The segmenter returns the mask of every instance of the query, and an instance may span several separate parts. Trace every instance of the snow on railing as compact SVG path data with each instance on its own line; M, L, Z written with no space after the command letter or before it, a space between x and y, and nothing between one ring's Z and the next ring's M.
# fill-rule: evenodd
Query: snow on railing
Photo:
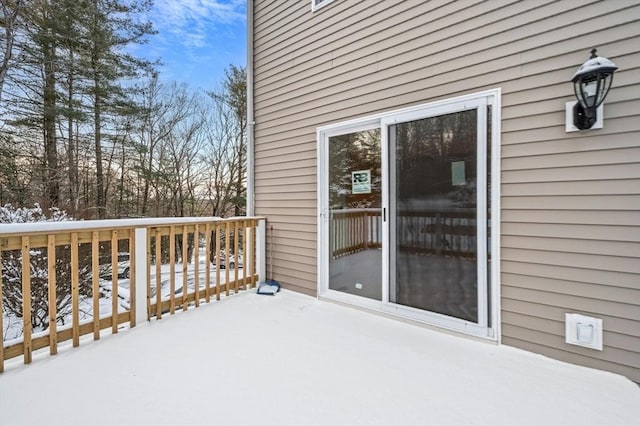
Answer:
M0 329L0 373L4 368L4 360L23 355L25 364L31 363L33 351L48 347L51 355L57 354L59 342L71 340L73 347L79 346L81 336L93 333L93 340L99 339L102 330L109 329L114 334L127 324L132 328L139 322L175 313L176 309L185 309L250 288L265 277L265 219L260 217L239 217L223 219L215 217L191 218L164 218L16 224L0 224L0 255L2 262Z

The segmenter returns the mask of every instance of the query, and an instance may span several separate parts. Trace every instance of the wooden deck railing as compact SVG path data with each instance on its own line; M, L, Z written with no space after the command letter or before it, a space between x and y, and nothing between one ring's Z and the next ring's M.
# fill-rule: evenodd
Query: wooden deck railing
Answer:
M423 253L440 254L461 257L474 257L477 250L476 245L476 223L475 212L451 211L417 211L399 213L395 226L395 237L399 249L415 253ZM332 210L330 224L330 251L332 259L372 248L379 248L382 244L382 224L381 209L348 209L344 210Z
M99 339L102 330L109 329L115 334L123 323L133 328L136 323L153 318L161 319L165 313L174 314L177 308L184 310L238 291L254 287L257 281L265 278L264 240L265 219L256 217L224 218L173 218L18 224L0 225L0 255L2 262L0 329L0 372L4 371L4 361L22 355L26 364L31 363L33 351L48 347L51 355L56 354L60 342L71 340L73 347L79 346L81 336L92 333L94 341ZM4 318L11 319L11 324L4 323ZM234 260L232 269L230 259Z
M371 248L381 248L382 235L381 209L347 209L345 210L332 210L330 224L330 247L332 259Z
M402 212L399 216L396 225L396 236L398 249L412 253L433 254L467 258L476 256L477 252L476 218L475 211L417 211L415 212Z

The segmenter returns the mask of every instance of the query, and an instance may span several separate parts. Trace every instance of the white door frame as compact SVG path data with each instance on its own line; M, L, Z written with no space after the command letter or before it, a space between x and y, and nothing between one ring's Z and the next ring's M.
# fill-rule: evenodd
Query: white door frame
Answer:
M497 88L485 91L392 111L317 128L318 188L318 297L329 299L430 324L439 327L494 340L500 341L500 153L501 89ZM487 105L491 105L491 205L487 207L486 191L477 191L478 223L486 223L488 207L491 211L491 235L490 242L491 262L489 266L491 282L487 284L487 236L485 226L478 226L478 314L479 323L475 323L431 312L395 304L389 302L389 211L389 152L388 125L472 109L478 109L478 141L486 140ZM383 225L382 300L377 301L329 289L329 270L328 225L329 221L328 200L328 143L330 136L379 128L381 132L383 186L382 191L382 205L386 212L386 221ZM485 188L486 174L486 149L478 149L478 188Z

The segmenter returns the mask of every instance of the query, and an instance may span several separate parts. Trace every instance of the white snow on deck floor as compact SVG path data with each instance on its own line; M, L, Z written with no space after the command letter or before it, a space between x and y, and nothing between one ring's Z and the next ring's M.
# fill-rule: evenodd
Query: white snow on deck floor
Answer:
M287 291L272 297L248 292L150 323L64 351L53 357L39 355L29 367L12 360L0 378L0 425L196 425L203 424L356 425L640 425L640 387L621 376L560 362L520 350L450 335Z

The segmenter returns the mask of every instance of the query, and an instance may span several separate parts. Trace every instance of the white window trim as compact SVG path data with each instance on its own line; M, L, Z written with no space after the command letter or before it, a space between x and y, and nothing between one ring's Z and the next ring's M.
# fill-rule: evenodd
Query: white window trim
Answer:
M334 0L324 0L320 2L322 3L316 4L316 0L311 0L311 8L312 12L314 12L327 5L333 1Z
M427 323L433 326L472 335L501 343L501 314L500 239L501 235L500 176L501 114L501 88L488 90L429 103L400 109L324 126L317 128L318 188L318 231L317 246L319 259L317 267L318 281L318 297L355 305L366 309ZM385 124L401 116L404 120L414 115L424 117L423 110L430 109L437 115L449 109L455 104L457 108L466 102L473 103L480 98L485 98L488 105L492 106L493 115L491 125L491 150L492 154L491 169L492 180L491 193L491 250L493 262L491 262L490 305L491 326L479 327L473 323L460 328L461 320L455 319L434 313L416 310L412 308L388 304L342 293L328 289L328 280L326 242L322 233L322 222L328 213L325 208L328 184L328 177L325 172L328 160L325 151L326 147L325 138L366 128L379 127L383 131Z

